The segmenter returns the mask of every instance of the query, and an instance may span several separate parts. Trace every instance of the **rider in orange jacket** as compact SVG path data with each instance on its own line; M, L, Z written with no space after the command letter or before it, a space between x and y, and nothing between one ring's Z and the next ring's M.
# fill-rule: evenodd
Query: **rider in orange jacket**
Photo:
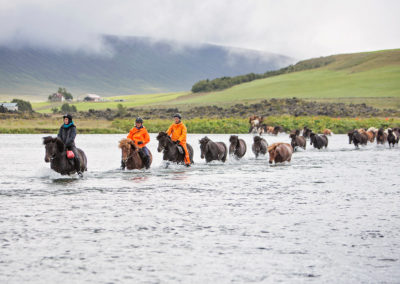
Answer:
M150 157L148 147L147 149L146 144L150 142L150 138L149 134L147 130L143 125L143 119L139 117L135 120L136 126L131 129L127 137L127 139L134 141L136 145L140 148L139 153L139 154L143 161L146 168L147 169L149 168L150 162ZM122 168L126 168L123 162L121 165Z
M184 161L186 166L190 166L190 159L189 154L186 143L187 129L185 125L181 122L181 115L178 113L174 115L174 118L175 122L171 125L167 131L167 135L171 136L172 141L173 141L182 146L185 152L185 156Z

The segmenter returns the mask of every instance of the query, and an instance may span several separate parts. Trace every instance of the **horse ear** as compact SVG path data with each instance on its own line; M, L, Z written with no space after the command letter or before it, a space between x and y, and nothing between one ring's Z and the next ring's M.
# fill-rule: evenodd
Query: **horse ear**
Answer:
M56 139L56 144L59 151L59 152L63 152L65 147L64 143L59 139Z

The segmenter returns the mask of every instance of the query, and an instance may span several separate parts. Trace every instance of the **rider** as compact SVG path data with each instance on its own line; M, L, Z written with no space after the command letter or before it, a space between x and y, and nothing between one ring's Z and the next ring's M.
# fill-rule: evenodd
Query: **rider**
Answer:
M127 139L134 141L136 145L140 148L139 153L139 154L142 159L146 169L150 168L150 154L148 149L145 145L150 142L150 138L149 134L147 130L143 125L143 119L139 117L137 117L135 122L136 126L131 129L127 137ZM125 168L125 165L123 161L121 163L121 168Z
M66 149L71 151L74 153L75 169L78 175L82 176L81 168L80 165L81 165L78 152L74 142L76 135L76 127L73 122L71 114L67 114L63 116L64 123L60 128L58 134L58 138L63 141L66 147Z
M177 113L173 116L175 121L174 122L169 128L166 133L170 136L171 136L172 141L173 141L182 146L185 152L185 156L184 161L186 166L189 167L190 165L190 159L189 154L186 143L187 132L187 128L186 127L181 121L182 116L178 113Z

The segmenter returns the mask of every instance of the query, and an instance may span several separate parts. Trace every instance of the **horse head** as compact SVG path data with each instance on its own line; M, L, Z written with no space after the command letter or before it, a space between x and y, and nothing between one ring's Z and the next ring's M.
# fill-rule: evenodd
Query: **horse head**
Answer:
M261 137L257 136L256 135L253 139L254 143L254 149L257 153L261 151L261 141L262 141Z
M276 154L276 148L279 144L280 143L275 143L273 144L267 148L269 155L269 162L271 165L274 160L275 160L277 152Z
M119 147L122 151L122 157L121 159L126 163L134 151L138 152L138 148L132 140L128 139L122 139L119 143Z
M349 140L349 144L351 144L353 140L354 132L355 131L349 131L348 134Z
M233 145L236 149L237 146L239 146L239 139L237 135L231 135L229 140L232 147Z
M160 152L167 148L168 144L173 142L166 132L159 132L159 133L156 138L157 139L159 143L157 149L158 152Z
M205 159L204 158L206 152L207 144L211 141L206 135L205 137L199 140L201 152L201 159Z
M46 153L45 154L45 162L47 163L57 157L57 155L63 152L64 152L65 146L63 142L58 138L54 138L50 136L46 136L48 137L43 137L43 143L45 146Z
M310 145L314 145L313 144L316 138L316 134L312 132L311 131L309 135L310 139Z

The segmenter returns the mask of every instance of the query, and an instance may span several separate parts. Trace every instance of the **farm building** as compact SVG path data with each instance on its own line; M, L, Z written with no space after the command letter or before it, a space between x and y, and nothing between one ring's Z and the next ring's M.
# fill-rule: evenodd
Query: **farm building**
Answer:
M84 101L91 102L97 102L101 101L101 97L95 94L88 94L84 99Z
M18 108L17 103L0 103L0 106L8 110L9 111L18 111Z
M58 93L53 93L53 94L49 96L49 100L53 102L63 102L65 99L63 95L64 94Z

